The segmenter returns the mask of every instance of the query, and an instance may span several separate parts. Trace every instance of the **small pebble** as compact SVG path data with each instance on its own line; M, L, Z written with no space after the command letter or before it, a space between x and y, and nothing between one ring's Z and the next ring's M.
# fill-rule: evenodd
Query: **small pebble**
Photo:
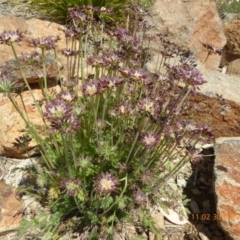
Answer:
M198 205L195 201L191 200L190 205L190 207L193 213L200 213L200 211Z

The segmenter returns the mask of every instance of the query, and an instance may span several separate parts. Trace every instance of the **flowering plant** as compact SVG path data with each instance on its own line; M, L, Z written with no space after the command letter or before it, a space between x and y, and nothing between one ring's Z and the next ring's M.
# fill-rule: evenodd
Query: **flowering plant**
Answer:
M115 228L119 222L140 220L143 213L147 215L149 206L155 204L155 195L163 186L169 178L174 176L189 161L198 161L202 158L195 143L211 140L212 135L207 126L197 126L183 118L182 110L188 107L188 95L195 94L197 87L205 82L192 59L186 58L178 46L164 40L163 36L158 37L164 47L159 56L155 74L146 70L145 64L149 54L144 50L155 38L148 34L146 23L137 21L144 12L139 7L133 6L128 7L129 17L135 14L136 24L127 25L127 29L109 27L102 21L97 21L92 17L94 13L103 10L89 6L69 9L74 25L63 30L66 37L67 47L61 51L67 60L67 74L64 79L60 79L60 91L54 94L48 88L48 79L45 65L46 53L53 51L56 55L56 45L59 37L55 36L43 37L31 40L32 45L41 52L42 73L39 79L39 84L45 99L37 101L22 69L23 60L34 61L36 53L25 53L17 57L13 43L21 40L22 36L19 32L5 32L0 35L0 42L8 44L12 47L24 82L24 87L12 79L8 71L0 70L0 91L8 96L24 120L27 128L27 134L16 139L15 146L26 149L31 137L35 140L42 157L40 163L31 170L35 173L38 197L41 203L49 208L53 221L45 232L44 239L52 239L66 231L77 231L88 239L97 239L106 234L112 237ZM43 128L47 135L42 136L29 120L27 111L21 111L15 99L17 93L20 97L25 86L30 92L43 120ZM157 229L151 221L144 221L141 231ZM171 59L175 59L179 58L179 64L171 64ZM59 222L67 222L64 229ZM142 31L138 35L137 29Z

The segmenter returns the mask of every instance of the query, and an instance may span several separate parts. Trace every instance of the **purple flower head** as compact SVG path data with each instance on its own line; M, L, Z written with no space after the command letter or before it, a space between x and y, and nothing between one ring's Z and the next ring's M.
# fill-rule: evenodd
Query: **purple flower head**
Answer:
M58 98L66 102L71 102L76 99L76 96L74 92L70 91L61 91L58 95L57 93L57 98Z
M121 103L116 107L116 111L118 115L135 115L134 112L135 114L134 110L135 110L132 104L123 102Z
M71 77L70 79L66 80L65 79L62 83L63 86L69 89L72 89L77 85L78 81L76 77Z
M59 39L58 36L46 36L48 37L43 37L35 38L30 41L31 43L34 47L38 47L43 49L52 50L50 49L55 49L56 45L55 46L55 42Z
M215 46L211 44L207 44L202 42L202 45L212 53L216 53L220 55L222 54L222 52L223 48L220 48Z
M74 26L70 29L74 32L75 36L75 37L79 37L85 35L86 35L87 31L87 29L86 28L82 28L75 26Z
M156 110L156 103L152 100L149 98L145 98L143 99L138 102L138 106L140 111L149 113L153 115L154 115L154 114Z
M80 180L79 179L69 178L63 178L60 184L60 188L64 189L64 192L69 196L76 197L79 192L81 189L82 184Z
M134 191L133 194L134 203L139 206L145 206L147 202L147 198L145 194L138 188L136 188L138 189Z
M106 195L110 193L116 192L118 189L118 185L120 184L117 178L111 173L110 173L106 172L108 173L103 173L98 176L94 183L95 188L96 192L100 195Z
M119 65L119 63L123 62L123 57L122 57L120 52L118 51L109 51L105 53L105 61L109 63L111 66L115 66L115 67Z
M74 51L70 49L66 48L61 51L63 55L67 57L72 56L76 56L78 53L78 51Z
M123 80L121 78L117 77L102 77L97 80L98 82L99 91L104 91L105 89L114 88L118 87L122 82Z
M207 83L206 82L202 76L202 75L197 69L190 65L185 65L180 67L176 66L171 67L171 68L173 72L177 77L181 79L188 84L194 87L194 90L196 86L201 85L205 83Z
M122 76L126 77L130 77L131 71L131 69L126 67L119 69L119 71L122 75Z
M18 31L5 31L0 34L0 43L3 44L9 44L15 42L20 42L22 40L23 36L23 34L17 30Z
M82 6L73 8L69 10L74 12L73 15L73 20L75 17L75 19L83 22L86 21L92 21L94 20L92 16L96 13L97 14L101 13L101 11L99 7L95 7L88 5L87 6L83 5ZM109 9L106 9L106 13L108 10Z
M114 35L115 36L116 36L119 41L120 41L125 45L134 45L134 46L139 44L140 40L135 37L132 36L127 30L122 28L119 28L115 30Z
M145 147L152 147L157 145L159 141L159 136L156 134L152 132L148 132L142 135L142 139L141 140Z
M63 28L65 29L60 28L60 30L64 32L66 38L69 39L67 38L73 39L73 38L77 39L82 36L86 34L87 33L87 29L83 27L73 26L69 28Z
M67 135L71 135L75 133L79 129L81 121L79 119L75 113L71 113L67 118L57 119L53 119L49 122L51 122L51 129L50 127L51 132L59 132L63 133Z
M31 141L31 138L27 135L26 134L24 135L19 137L15 139L15 142L13 143L14 147L18 148L16 149L26 148L27 148L27 147Z
M37 58L39 55L39 53L38 52L34 50L35 51L29 52L31 53L25 52L20 54L22 55L19 56L19 60L22 62L24 62L31 63L33 61L37 60Z
M188 146L186 147L187 155L189 156L192 163L198 163L204 159L204 158L201 152L201 149L197 149L196 147L192 146Z
M13 77L10 73L9 71L2 67L0 67L0 91L1 93L5 93L7 94L14 91L15 90L19 87L20 87L19 83Z
M47 120L51 121L56 120L61 120L64 118L68 119L70 116L71 109L70 104L62 100L56 99L55 99L50 102L48 102L45 106L45 111L44 116L45 116Z
M130 79L134 81L140 81L141 79L146 77L146 72L144 70L140 69L131 69L130 72Z
M87 18L87 16L84 12L80 11L72 10L71 9L70 14L71 19L76 20L85 21Z
M94 80L93 81L85 83L83 86L83 94L87 96L92 96L98 93L99 89L98 82Z
M199 134L200 135L199 138L201 139L198 139L204 142L211 142L214 136L213 133L209 127L205 125L201 125L203 126L198 126L200 127L196 128L195 132Z
M97 56L92 56L88 57L87 62L90 65L94 67L106 67L110 64L109 60L108 62L104 56L100 56L96 55Z

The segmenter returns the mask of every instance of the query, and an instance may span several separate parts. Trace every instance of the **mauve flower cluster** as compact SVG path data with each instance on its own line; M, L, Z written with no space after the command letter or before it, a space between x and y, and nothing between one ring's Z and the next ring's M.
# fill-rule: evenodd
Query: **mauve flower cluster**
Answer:
M69 103L74 100L75 96L73 93L69 92L63 92L58 95L58 98L54 99L50 101L45 104L45 108L44 117L50 122L51 126L50 130L53 132L57 132L59 131L62 133L69 135L76 133L80 126L80 120L76 114L77 113L73 112L72 105Z
M207 82L206 81L203 77L201 73L192 65L190 65L187 63L186 63L179 66L172 66L169 64L165 64L165 65L169 72L170 76L170 78L176 80L178 79L184 82L187 86L191 86L194 92L198 89L198 86L203 84Z
M10 44L16 42L20 42L22 40L23 36L23 34L17 30L18 31L4 31L4 32L0 34L0 43L3 44Z
M147 71L143 69L137 69L125 67L118 70L125 78L129 78L131 81L136 82L134 81L142 83L146 85L147 85L153 82Z
M159 142L159 135L153 132L151 132L149 131L142 135L142 143L147 147L152 147L156 146Z
M3 67L0 67L0 92L8 94L15 91L15 90L21 86L21 85L13 76L10 72L10 71Z
M82 87L83 91L83 94L86 96L92 96L98 93L106 91L107 89L114 88L118 87L122 82L123 80L119 77L109 77L105 76L107 77L102 77L96 80L94 80L84 83Z
M119 51L106 51L105 50L104 55L100 56L99 55L93 56L89 56L87 60L88 65L90 65L94 67L108 67L112 66L116 67L120 65L124 60L124 59L121 52Z
M65 34L66 39L78 39L82 36L86 35L87 33L87 29L84 27L72 26L74 27L72 27L65 29L61 29Z
M132 46L137 46L140 42L140 41L137 37L133 37L132 34L130 34L126 29L120 28L118 28L114 31L113 36L115 36L122 44Z
M68 9L70 18L76 22L80 22L82 24L89 22L95 22L96 24L96 19L93 17L96 15L100 17L101 19L101 15L112 14L112 9L108 9L104 7L99 8L99 7L88 6L82 5L84 6L76 7L69 7Z
M58 36L46 36L48 37L43 37L33 38L30 42L30 44L37 48L38 47L42 49L44 49L49 50L54 49L56 48L56 44L55 43L60 40L60 37Z
M36 51L35 50L29 53L27 52L20 53L22 54L18 57L20 61L26 63L30 64L34 62L34 61L38 61L39 63L39 58L38 58L40 54Z
M61 51L64 56L68 57L72 56L76 56L79 52L80 51L74 51L68 48L66 48Z

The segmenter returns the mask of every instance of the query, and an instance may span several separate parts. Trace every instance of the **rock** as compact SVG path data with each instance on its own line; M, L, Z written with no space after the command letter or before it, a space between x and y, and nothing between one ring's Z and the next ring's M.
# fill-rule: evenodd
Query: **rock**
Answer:
M212 46L215 48L222 49L226 43L226 38L224 34L223 25L217 11L215 1L207 0L192 0L188 1L170 0L165 1L157 0L150 9L151 17L147 17L147 21L155 27L150 31L155 34L164 33L168 33L170 41L174 42L189 49L195 56L201 62L209 69L217 69L221 60L221 56L216 53L209 54L209 50L202 45L205 44ZM153 47L153 52L158 51L159 49L159 44Z
M16 199L14 191L11 187L7 185L3 182L0 182L0 193L1 191L0 198L0 236L16 230L19 226L19 224L22 219L22 203L18 200Z
M200 232L199 235L201 239L202 240L209 240L209 238L204 234Z
M188 221L186 216L182 216L184 215L178 213L178 212L168 208L168 214L162 207L158 206L158 210L160 211L163 216L171 222L177 225L183 225L187 223ZM183 206L182 207L183 209Z
M162 213L158 211L157 211L153 210L155 211L150 212L150 214L154 221L157 228L160 230L163 229L161 230L165 229L164 221L164 217Z
M31 141L27 148L27 153L25 149L18 149L12 144L17 140L15 139L23 135L24 135L26 129L25 124L19 114L15 109L11 102L4 94L0 94L0 154L4 156L10 157L23 158L29 157L37 154L35 147L36 143L33 141ZM35 125L41 135L43 136L43 128L42 130L43 122L41 116L36 106L33 105L34 102L31 95L29 91L25 91L22 95L30 121L31 123ZM43 97L40 89L33 89L33 93L36 99L37 100L41 100ZM24 111L21 101L20 96L14 98L19 105L22 111ZM49 89L56 91L56 92L60 90L60 86L56 86Z
M235 60L231 62L230 62L227 68L227 74L232 75L236 75L240 76L240 58Z
M232 75L232 76L225 74L221 73L221 72L208 69L207 69L200 63L198 63L198 68L201 73L202 73L204 78L204 79L208 82L200 86L200 88L199 92L207 96L214 97L216 97L216 94L221 95L224 99L233 101L237 103L240 103L240 97L239 99L240 93L240 86L239 88L240 82L240 77Z
M240 58L240 30L239 32L240 26L240 19L235 19L229 23L225 25L225 32L224 30L227 39L227 43L224 49L223 60L224 58L224 64L222 62L222 66L223 65L228 63L238 58Z
M195 201L191 200L190 205L191 211L192 209L192 213L196 213L194 214L199 213L200 213L200 211L198 205Z
M240 165L239 159L240 151L240 137L233 137L231 138L220 138L216 139L215 148L215 154L216 156L214 168L215 178L215 190L217 206L217 215L219 219L219 223L223 230L229 234L233 239L238 240L240 239L240 211L239 207L240 191L240 177L239 173Z

